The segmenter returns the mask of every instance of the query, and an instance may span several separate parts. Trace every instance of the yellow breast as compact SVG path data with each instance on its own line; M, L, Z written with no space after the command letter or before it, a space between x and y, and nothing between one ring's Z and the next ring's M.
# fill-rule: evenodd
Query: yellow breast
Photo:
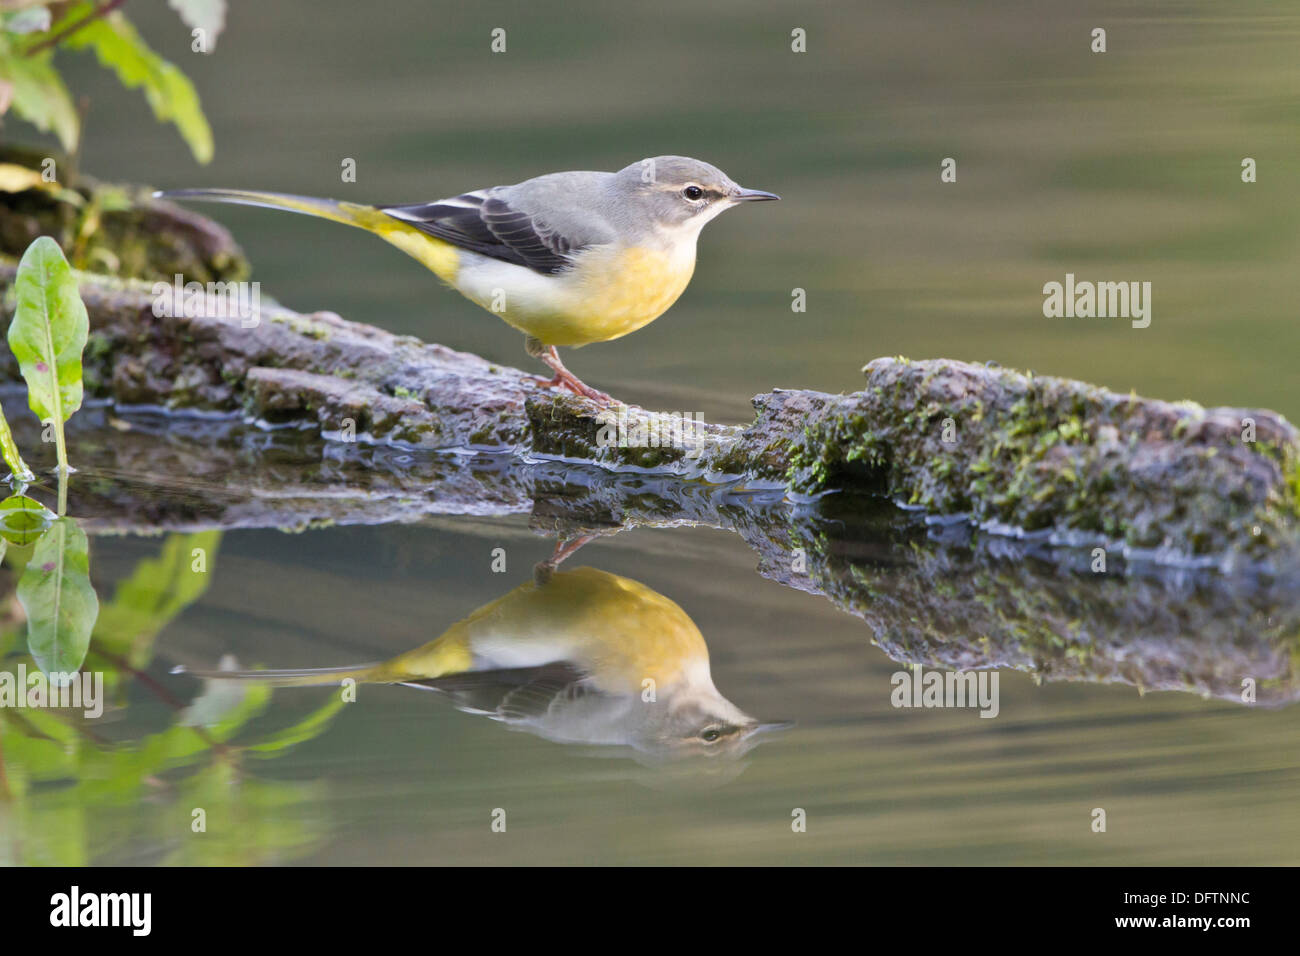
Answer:
M529 317L526 331L548 345L577 346L615 339L641 328L660 316L675 302L688 285L693 274L695 258L693 245L688 249L671 253L652 248L602 247L585 252L573 270L557 278L563 286L560 308L548 314Z

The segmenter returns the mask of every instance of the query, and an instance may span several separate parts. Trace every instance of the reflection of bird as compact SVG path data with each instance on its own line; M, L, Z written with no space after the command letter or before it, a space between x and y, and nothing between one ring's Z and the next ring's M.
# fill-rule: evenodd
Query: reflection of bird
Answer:
M373 207L354 203L244 190L188 189L157 194L171 198L221 201L286 209L356 226L376 234L416 258L445 282L524 333L529 354L544 361L555 374L548 384L604 401L610 397L586 386L563 366L555 349L615 339L643 327L665 312L683 292L693 275L697 238L703 226L721 212L741 202L778 199L774 194L741 188L715 166L687 157L663 156L637 162L616 173L578 171L549 174L509 186L497 186L431 202Z
M468 615L430 643L382 663L343 668L218 672L198 675L221 679L253 679L281 686L323 685L352 679L360 683L399 683L448 692L461 709L487 715L556 742L631 746L641 752L667 757L725 753L736 757L754 746L756 734L780 725L758 723L721 695L713 684L706 645L698 628L676 603L635 581L585 566L568 572L550 570Z

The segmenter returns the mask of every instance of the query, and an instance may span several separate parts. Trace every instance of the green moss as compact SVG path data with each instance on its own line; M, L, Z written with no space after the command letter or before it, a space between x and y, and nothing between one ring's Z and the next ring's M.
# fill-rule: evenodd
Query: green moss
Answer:
M485 445L496 444L495 440L497 435L495 424L485 424L469 435L470 443L476 445Z
M877 363L865 391L838 399L808 419L789 449L787 478L792 489L803 494L880 482L890 496L937 514L968 514L1030 530L1050 528L1078 531L1143 547L1173 546L1197 555L1231 550L1249 533L1251 550L1262 550L1294 537L1300 498L1300 466L1295 445L1260 442L1250 450L1276 461L1287 477L1277 503L1252 511L1259 494L1258 480L1242 468L1241 451L1218 439L1220 431L1196 428L1207 414L1192 402L1171 407L1122 398L1079 382L1025 376L1003 369L977 399L961 372L948 377L953 363ZM1166 442L1168 461L1162 474L1152 469L1133 471L1135 448L1144 441ZM950 418L957 424L955 435L944 435L943 423Z
M269 321L275 324L287 326L300 335L322 341L328 341L332 336L332 330L327 326L301 315L294 313L276 312L269 317Z

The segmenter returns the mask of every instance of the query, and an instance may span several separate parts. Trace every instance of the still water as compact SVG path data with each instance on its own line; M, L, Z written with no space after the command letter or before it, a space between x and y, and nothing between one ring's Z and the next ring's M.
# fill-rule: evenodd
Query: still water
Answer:
M0 844L9 862L40 863L1047 862L1129 863L1294 862L1297 788L1294 646L1300 612L1293 590L1143 568L1100 577L1077 569L1071 557L930 526L878 502L834 500L803 508L721 487L696 489L666 527L654 525L672 485L567 468L357 448L230 423L178 423L90 409L71 438L84 464L69 492L69 512L90 538L91 573L101 606L85 669L106 674L106 712L92 721L68 711L2 710L6 789ZM964 708L899 707L898 685L916 666L998 673L992 696ZM5 664L27 663L12 560L5 561ZM285 687L192 675L218 667L293 669ZM572 541L594 536L554 569L554 534ZM1258 704L1240 703L1242 674L1258 683ZM493 672L465 677L468 654ZM1097 807L1107 811L1107 833L1090 829ZM375 661L378 669L309 673ZM613 509L639 526L616 530Z
M1168 574L1082 575L1071 561L930 529L877 503L735 501L713 488L682 524L644 523L588 542L554 572L598 581L577 602L623 623L628 590L663 617L615 641L622 655L703 665L727 710L718 752L681 760L605 713L539 728L537 703L563 694L563 673L521 678L518 647L495 643L506 675L493 687L360 685L350 704L332 687L208 684L172 668L321 668L389 660L429 643L491 601L507 601L508 630L554 639L556 612L538 607L535 565L551 556L556 536L604 528L601 503L655 493L612 478L501 465L491 506L468 507L457 477L488 464L335 447L303 436L93 411L73 434L70 509L90 538L90 570L102 610L88 661L108 679L108 712L95 722L37 712L4 713L0 857L11 863L1296 863L1300 821L1300 708L1294 707L1295 592ZM1300 411L1294 366L1300 13L1288 4L1142 4L668 3L643 6L388 3L366 20L345 3L237 5L214 55L192 56L168 9L131 11L147 37L195 78L216 133L217 159L201 170L133 94L96 83L93 63L72 66L71 84L94 91L82 167L103 177L179 186L244 186L376 201L415 201L562 168L613 168L659 152L699 155L784 201L730 213L705 231L695 281L672 312L638 334L567 357L589 383L646 406L744 422L750 395L776 387L855 389L864 362L881 354L989 360L1172 399ZM522 365L518 335L440 288L415 264L359 233L260 210L222 209L269 294L299 310L323 309ZM1153 324L1043 318L1041 287L1064 276L1153 283ZM922 666L998 668L998 710L894 707L894 674ZM6 665L26 656L9 567L0 576ZM798 571L773 559L785 544L805 546L809 566ZM1259 675L1260 705L1240 703L1240 675ZM1089 31L1108 27L1108 53L1089 53ZM509 52L490 54L489 31L505 26ZM357 159L358 183L339 184L342 159ZM808 30L808 53L790 52L791 28ZM957 158L957 183L940 183L942 158ZM1258 161L1258 183L1239 180L1245 156ZM794 288L807 291L807 312L790 312ZM741 718L794 725L759 731Z

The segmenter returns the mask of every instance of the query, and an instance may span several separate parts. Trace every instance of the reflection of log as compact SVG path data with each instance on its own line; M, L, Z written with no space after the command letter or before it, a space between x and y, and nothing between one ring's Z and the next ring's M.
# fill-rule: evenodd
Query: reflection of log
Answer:
M629 408L629 448L601 441L620 437L595 403L541 387L521 371L321 313L304 315L273 307L263 309L257 326L245 328L238 317L155 317L150 286L85 278L82 287L93 325L85 368L88 393L124 404L162 405L174 409L237 412L271 423L309 425L317 431L421 448L493 449L694 478L742 478L807 494L825 491L879 491L938 515L970 515L981 522L1078 545L1114 544L1172 559L1236 566L1243 557L1282 566L1296 554L1300 446L1295 428L1273 412L1202 408L1122 396L1070 380L1041 378L957 362L878 359L866 367L867 388L847 396L782 390L755 398L757 419L747 427L704 425L691 441L650 448L635 432L647 413ZM0 291L12 281L13 268L0 266ZM17 374L7 352L0 375Z
M737 494L732 487L548 461L527 463L512 455L467 457L325 441L302 430L265 431L239 422L132 415L107 427L105 410L89 409L75 418L70 447L83 470L70 484L69 507L90 534L257 527L302 528L333 523L411 522L435 515L529 515L534 530L563 536L642 525L701 524L734 531L757 553L761 574L784 585L824 596L869 624L876 642L896 661L948 668L1014 667L1050 680L1117 682L1148 689L1176 689L1240 701L1243 679L1253 679L1262 705L1300 699L1294 660L1300 647L1300 571L1284 579L1177 570L1113 559L1106 574L1092 574L1089 553L973 532L964 524L935 525L873 497L845 494L825 499L816 511L792 504L780 494ZM38 446L37 426L17 401L8 403L20 446Z

